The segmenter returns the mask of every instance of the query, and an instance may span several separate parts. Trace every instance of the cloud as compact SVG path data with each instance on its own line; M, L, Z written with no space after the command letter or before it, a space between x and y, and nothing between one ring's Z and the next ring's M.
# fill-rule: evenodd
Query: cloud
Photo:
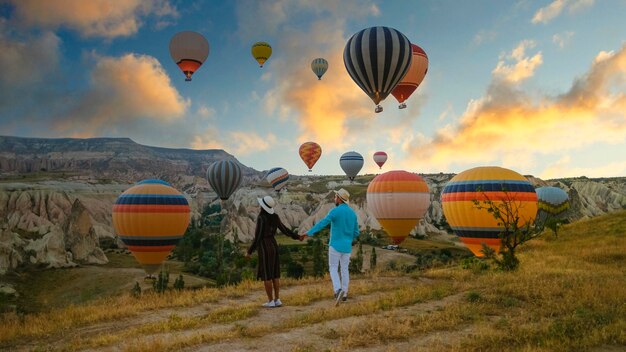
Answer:
M600 52L585 74L574 81L569 91L557 97L543 96L533 99L510 82L494 79L483 97L471 101L457 124L450 124L439 130L432 139L424 143L412 143L409 149L413 160L445 168L452 164L460 165L491 163L500 160L517 166L520 156L555 153L578 149L598 143L607 144L618 144L626 141L626 67L626 44L617 52ZM523 163L526 168L532 165L532 161L524 157Z
M165 0L144 1L140 0L117 0L113 2L109 0L60 0L50 1L28 0L11 0L14 10L15 21L20 25L50 29L55 29L63 27L76 31L85 37L97 37L110 38L129 36L137 32L142 23L143 18L151 15L159 19L157 27L162 27L164 22L171 18L179 17L177 10Z
M602 166L584 167L579 167L571 166L572 159L570 155L566 155L553 164L548 167L540 173L539 177L543 179L550 179L566 177L578 177L582 176L591 177L616 177L626 175L626 161L615 161Z
M496 67L492 72L495 77L513 83L519 82L533 76L535 69L539 67L543 62L541 51L540 52L531 57L526 56L526 50L535 46L535 42L531 40L524 40L519 43L517 47L512 50L510 54L502 56L498 62ZM514 61L514 63L507 65L504 59L508 59Z
M574 34L574 32L570 31L565 31L565 32L554 34L552 38L554 44L555 43L559 48L563 49L571 40Z
M126 134L131 128L137 128L137 123L143 121L162 122L172 124L181 119L186 112L191 102L183 98L172 85L168 76L158 61L154 57L134 54L127 54L120 57L96 57L97 62L91 73L90 85L71 109L57 117L54 129L61 133L72 133L84 136L93 136L102 135L106 132Z
M56 75L60 60L60 49L61 39L52 32L45 31L36 36L26 36L19 38L10 37L4 20L0 17L0 65L0 112L7 110L17 101L22 102L37 97L46 90L48 84L42 84Z
M571 13L573 13L592 6L595 0L555 0L548 5L537 10L533 17L531 21L534 24L541 23L545 24L557 17L566 9Z
M264 2L241 2L239 8L239 32L243 35L250 32L257 33L266 30L273 32L282 32L275 44L280 51L298 54L273 57L264 68L267 79L275 82L273 88L267 91L262 99L266 113L276 117L282 121L293 121L300 127L295 138L300 142L313 140L325 146L325 151L340 150L360 138L358 133L350 133L366 127L368 121L372 121L374 117L374 105L352 80L345 70L343 63L343 51L347 38L353 33L345 33L346 16L362 17L379 15L380 11L376 6L365 1L340 2L328 1L313 4L309 2L279 1L269 5ZM309 67L312 59L323 56L329 63L329 68L322 80L318 80ZM298 19L303 16L310 18L319 17L308 24L304 24ZM254 15L256 19L252 29L247 18ZM262 14L271 12L274 17L267 17L268 24ZM316 16L323 12L323 16Z
M480 45L487 42L491 42L495 40L498 34L496 31L494 31L480 30L474 37L472 42L476 45Z
M192 149L223 149L237 156L244 156L265 151L276 145L277 141L277 137L271 133L265 136L262 136L255 132L237 131L233 131L226 134L214 127L209 127L204 130L202 134L194 136L191 145Z

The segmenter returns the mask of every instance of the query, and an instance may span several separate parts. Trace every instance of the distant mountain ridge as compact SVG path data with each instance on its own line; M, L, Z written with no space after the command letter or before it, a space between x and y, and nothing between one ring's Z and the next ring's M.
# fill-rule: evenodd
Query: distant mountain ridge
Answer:
M127 179L124 175L132 176L133 181L142 177L149 178L158 177L168 180L177 179L176 175L182 175L204 177L208 165L217 160L230 159L237 160L234 156L221 149L202 150L165 148L141 145L128 138L31 138L7 136L0 136L0 172L11 174L27 173L43 171L66 172L82 175L91 175ZM244 176L257 176L261 173L240 163Z

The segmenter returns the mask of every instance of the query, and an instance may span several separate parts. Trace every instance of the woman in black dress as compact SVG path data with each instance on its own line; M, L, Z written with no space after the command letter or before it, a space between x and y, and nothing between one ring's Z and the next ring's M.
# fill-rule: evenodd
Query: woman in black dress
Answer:
M280 266L278 246L275 237L278 228L284 234L294 239L301 239L298 235L286 227L281 221L279 217L274 211L275 201L271 196L267 196L257 199L262 209L258 215L255 233L255 237L247 252L247 258L256 250L258 250L258 267L257 278L264 281L265 289L268 298L268 302L263 304L263 307L280 307L282 304L279 297L279 290Z

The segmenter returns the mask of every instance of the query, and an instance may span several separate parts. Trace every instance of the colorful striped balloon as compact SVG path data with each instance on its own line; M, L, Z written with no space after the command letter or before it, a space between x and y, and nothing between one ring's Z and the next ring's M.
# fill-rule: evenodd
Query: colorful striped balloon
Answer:
M372 100L377 106L375 112L382 112L382 107L378 104L386 98L407 73L412 61L411 44L405 35L393 28L379 26L364 29L354 34L347 42L343 54L344 64L349 74L354 81Z
M400 104L398 109L402 109L406 108L405 100L409 98L414 91L416 90L423 80L428 70L428 58L424 50L415 44L411 44L412 50L412 62L407 73L404 77L393 90L392 94Z
M361 169L364 163L364 159L363 159L362 155L354 151L350 151L343 154L340 158L340 165L343 170L352 182L356 176Z
M319 159L322 153L322 149L320 145L314 142L306 142L301 145L299 149L299 154L301 158L307 166L309 168L309 172L312 172L312 168Z
M327 70L328 68L328 61L322 58L317 58L312 61L311 66L312 71L313 71L318 78L318 80L321 80L321 78Z
M499 167L477 167L465 171L452 178L443 189L441 198L444 216L454 232L461 240L478 257L485 255L481 252L483 243L499 252L501 243L499 235L503 228L487 209L478 209L473 202L475 200L480 201L491 200L496 206L509 199L514 207L519 203L518 209L520 220L519 226L523 226L534 221L537 211L537 195L533 187L525 177L514 171Z
M266 175L266 179L271 186L273 187L276 192L278 192L286 185L289 178L289 174L286 169L278 167L277 168L273 168L268 171Z
M553 215L558 215L566 211L570 207L569 201L569 197L567 193L563 190L557 187L541 187L536 189L538 200L538 206L540 210Z
M400 244L418 223L419 219L423 218L430 205L430 195L428 185L419 175L404 171L398 170L384 173L375 177L368 186L366 196L368 209L374 216L385 230L395 244Z
M386 153L382 151L379 151L374 153L373 158L375 162L379 167L381 170L382 168L382 167L385 163L388 157Z
M113 207L112 218L116 233L142 266L147 274L154 274L171 251L183 236L188 226L190 219L190 208L186 198L178 191L162 180L143 180L127 190L119 196Z
M243 179L241 169L238 163L232 160L221 160L215 162L210 165L207 171L207 179L209 183L221 200L227 200L237 189L240 185Z

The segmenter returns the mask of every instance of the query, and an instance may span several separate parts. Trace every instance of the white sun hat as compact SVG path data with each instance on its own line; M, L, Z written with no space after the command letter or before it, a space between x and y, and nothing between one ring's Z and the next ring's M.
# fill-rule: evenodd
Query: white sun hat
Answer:
M350 195L348 191L342 188L340 190L336 191L334 191L337 196L342 199L344 203L349 203L349 201Z
M274 214L275 210L274 212L275 200L270 196L265 196L262 198L257 198L258 202L262 208L268 212L270 214Z

